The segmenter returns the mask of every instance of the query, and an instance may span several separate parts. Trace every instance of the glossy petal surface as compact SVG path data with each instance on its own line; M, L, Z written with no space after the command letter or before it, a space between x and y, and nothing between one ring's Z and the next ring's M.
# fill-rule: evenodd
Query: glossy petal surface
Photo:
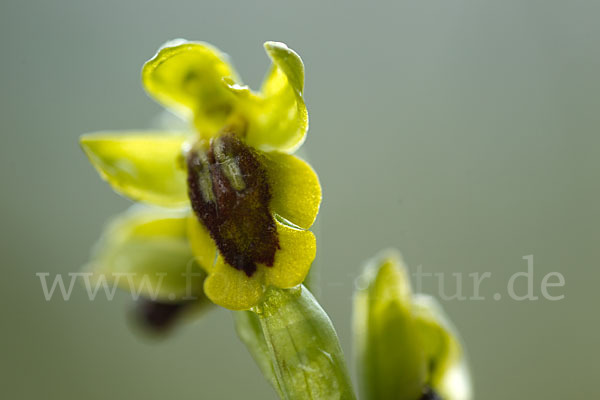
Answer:
M235 111L237 99L228 86L236 80L236 73L229 63L226 55L207 43L193 42L178 39L167 43L160 49L157 54L144 65L142 72L142 81L148 93L163 105L194 121L201 134L211 136L221 129L231 114Z
M263 161L266 169L270 184L272 197L270 206L272 211L301 228L307 229L311 227L317 217L322 197L321 188L318 177L310 165L300 158L279 152L264 153Z
M304 68L303 63L299 55L283 43L275 42L266 42L264 46L273 64L270 72L263 83L260 94L255 103L249 107L252 111L247 138L249 144L262 150L277 150L290 153L297 149L303 142L308 128L308 114L303 97L304 77Z
M277 222L277 231L279 239L280 249L276 252L274 265L271 267L263 267L266 275L266 284L280 288L290 288L298 285L303 282L309 271L316 254L316 239L312 232L293 228Z
M228 60L227 56L208 44L200 42L189 42L178 39L164 45L153 58L144 65L142 76L143 83L149 94L162 104L193 121L201 136L205 138L213 137L223 127L231 123L241 123L247 128L246 139L249 145L265 151L276 150L292 152L303 143L308 127L308 113L303 99L304 67L300 56L281 42L265 42L265 50L272 61L272 65L259 93L252 92L248 87L243 85Z
M180 159L182 146L189 136L183 133L147 132L101 133L84 134L80 140L81 145L86 154L103 179L110 183L116 191L134 200L167 207L180 207L190 204L187 195L186 174L181 165Z
M262 268L255 272L252 277L248 277L244 272L236 269L225 263L224 259L219 255L214 265L210 270L209 275L205 281L204 288L205 293L211 301L223 307L233 310L245 310L250 308L257 304L264 292L263 282L264 278Z

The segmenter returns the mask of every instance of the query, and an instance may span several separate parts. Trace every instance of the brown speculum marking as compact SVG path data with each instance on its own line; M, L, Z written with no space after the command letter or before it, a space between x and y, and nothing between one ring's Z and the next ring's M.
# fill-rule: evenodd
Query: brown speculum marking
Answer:
M198 219L207 229L227 263L237 269L245 272L247 276L252 276L257 269L257 264L273 265L276 251L280 248L275 222L269 208L271 194L265 169L256 153L246 145L233 133L227 133L211 140L210 144L204 148L197 146L189 152L187 160L188 178L188 191L193 209Z

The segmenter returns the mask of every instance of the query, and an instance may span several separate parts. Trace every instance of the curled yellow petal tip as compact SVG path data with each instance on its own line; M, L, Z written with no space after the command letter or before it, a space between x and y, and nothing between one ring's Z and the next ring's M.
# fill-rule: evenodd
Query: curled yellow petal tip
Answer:
M302 96L304 85L304 65L300 56L292 49L288 47L285 43L272 41L268 41L264 43L264 47L267 53L278 67L282 69L287 76L290 83L300 96Z

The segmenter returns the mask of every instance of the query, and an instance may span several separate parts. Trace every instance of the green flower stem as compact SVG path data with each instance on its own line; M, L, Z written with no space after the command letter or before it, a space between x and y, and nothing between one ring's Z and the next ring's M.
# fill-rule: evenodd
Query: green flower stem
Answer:
M256 317L250 317L249 311L245 316L236 315L237 328L241 338L247 346L267 379L272 383L282 399L290 400L303 399L356 399L335 330L327 315L309 291L303 286L293 289L270 289L266 294L261 304L254 310Z

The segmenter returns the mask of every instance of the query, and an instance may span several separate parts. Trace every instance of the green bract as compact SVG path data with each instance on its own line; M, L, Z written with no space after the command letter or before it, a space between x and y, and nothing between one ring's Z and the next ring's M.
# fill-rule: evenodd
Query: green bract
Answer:
M283 399L297 400L312 399L316 400L335 399L355 399L352 387L346 368L343 354L338 341L337 335L329 318L305 286L287 290L275 289L268 291L262 303L255 308L256 316L250 312L236 317L237 328L241 338L247 345L264 374L270 381Z
M276 374L274 365L272 361L270 350L265 339L260 321L258 315L252 311L239 311L233 312L236 330L240 339L245 345L260 369L263 375L276 391L282 400L286 398L281 390Z
M445 400L471 400L470 380L462 347L454 330L444 315L434 298L423 295L413 296L407 272L398 253L389 250L370 261L358 282L359 287L355 296L354 325L355 333L355 343L361 390L364 399L381 400L418 400L430 389L437 393Z

